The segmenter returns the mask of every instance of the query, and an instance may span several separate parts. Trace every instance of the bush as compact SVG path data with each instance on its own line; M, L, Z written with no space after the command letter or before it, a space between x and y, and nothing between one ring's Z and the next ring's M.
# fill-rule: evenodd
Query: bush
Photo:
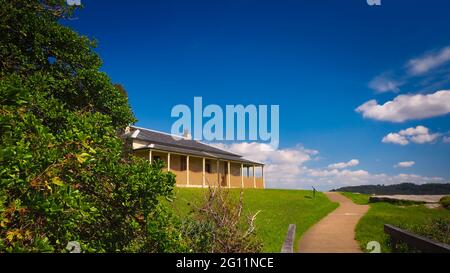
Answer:
M418 225L405 225L399 227L413 233L441 243L450 244L450 219L446 218L438 218L430 221L426 224ZM414 249L410 249L404 244L399 247L400 251L407 252L415 251Z
M243 193L242 191L239 200L232 199L230 192L219 187L214 188L210 187L205 195L205 198L199 206L193 209L190 216L183 221L183 233L193 252L228 253L244 253L249 252L256 253L262 251L262 243L256 236L254 222L258 213L245 215L243 211Z
M442 197L439 201L439 202L442 206L443 207L449 209L450 209L450 196L446 196Z

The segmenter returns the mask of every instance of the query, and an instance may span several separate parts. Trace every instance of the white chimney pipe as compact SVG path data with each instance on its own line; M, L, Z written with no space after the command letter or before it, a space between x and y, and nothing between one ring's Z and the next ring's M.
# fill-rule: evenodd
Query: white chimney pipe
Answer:
M183 136L184 138L188 139L192 139L192 137L190 133L189 134L189 129L184 129Z

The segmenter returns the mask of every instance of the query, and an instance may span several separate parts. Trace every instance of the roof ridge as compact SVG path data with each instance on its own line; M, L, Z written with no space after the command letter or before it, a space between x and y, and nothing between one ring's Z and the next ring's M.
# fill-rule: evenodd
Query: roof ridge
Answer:
M159 133L173 137L178 137L185 140L193 141L198 143L215 149L223 152L226 154L233 155L241 157L243 157L243 156L238 154L227 151L224 150L215 146L195 139L189 138L182 136L160 131L132 125L129 126L137 129L140 130L148 131L152 132Z
M171 136L173 136L188 140L192 140L192 139L185 137L185 136L173 134L165 132L152 129L141 127L133 125L130 125L130 127L133 127L137 129L149 131L163 134Z

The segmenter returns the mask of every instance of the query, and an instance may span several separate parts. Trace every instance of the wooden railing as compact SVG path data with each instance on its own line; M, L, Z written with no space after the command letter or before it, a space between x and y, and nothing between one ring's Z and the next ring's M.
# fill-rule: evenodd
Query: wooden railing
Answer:
M429 253L450 253L450 245L442 243L436 242L425 237L414 234L391 225L385 224L384 229L385 233L389 235L391 239L392 249L393 252L397 252L398 248L397 247L398 243L402 242L407 243L408 247L416 249L422 252Z
M295 236L296 225L294 224L290 224L288 227L288 232L282 247L281 249L281 253L293 253L293 248Z

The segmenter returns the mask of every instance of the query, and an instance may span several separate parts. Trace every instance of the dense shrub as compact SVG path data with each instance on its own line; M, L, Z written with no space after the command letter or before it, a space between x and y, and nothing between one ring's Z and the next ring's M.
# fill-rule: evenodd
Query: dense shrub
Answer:
M401 228L408 231L413 233L441 243L450 244L450 218L438 218L430 220L427 224L415 225L400 225ZM398 250L402 252L413 252L418 251L410 248L405 244L403 243L398 246Z
M445 196L443 197L439 200L439 203L445 208L450 209L450 196Z
M143 160L124 156L123 142L117 135L126 126L135 121L124 92L113 85L107 75L99 71L101 60L93 50L94 42L59 24L58 20L71 15L74 9L61 0L0 0L0 195L0 252L64 252L69 241L78 241L83 252L105 252L128 251L139 252L188 251L169 211L160 205L160 198L170 198L175 181L173 174L162 171L161 162L152 166Z

